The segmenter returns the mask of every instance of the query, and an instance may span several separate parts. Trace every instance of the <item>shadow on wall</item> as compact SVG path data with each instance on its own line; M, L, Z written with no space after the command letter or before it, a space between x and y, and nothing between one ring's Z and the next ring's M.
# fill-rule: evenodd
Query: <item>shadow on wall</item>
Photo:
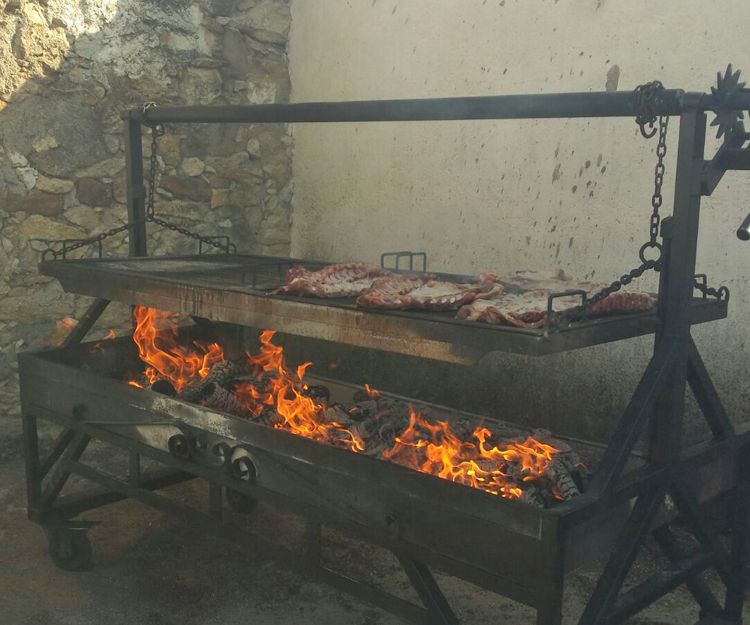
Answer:
M0 0L0 416L17 416L16 351L49 343L61 334L60 320L78 317L91 300L62 293L57 283L37 274L37 263L49 240L89 237L126 222L121 112L149 100L164 104L262 103L288 100L289 84L286 50L290 19L287 0ZM168 126L160 144L156 213L202 234L229 234L240 250L274 254L288 254L291 158L288 129L278 126L223 126ZM149 242L151 253L194 253L194 244L173 232L153 230ZM127 255L127 238L120 236L104 243L106 255ZM113 325L124 318L115 311L103 323ZM82 249L83 255L93 255L94 250Z

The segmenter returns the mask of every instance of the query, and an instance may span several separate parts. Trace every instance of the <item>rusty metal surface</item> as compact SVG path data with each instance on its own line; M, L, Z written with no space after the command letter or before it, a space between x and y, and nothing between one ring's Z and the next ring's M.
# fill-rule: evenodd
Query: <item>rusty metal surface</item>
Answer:
M66 291L128 303L151 306L178 313L249 326L276 329L287 333L374 349L457 363L474 363L488 353L498 351L539 356L624 339L655 332L659 322L655 313L639 313L606 317L573 323L568 327L546 334L544 330L496 326L455 319L452 313L362 310L350 299L321 299L270 295L271 291L284 282L285 271L298 262L315 269L327 263L258 256L216 255L188 257L157 257L110 260L100 259L44 261L40 266L41 273L57 278ZM692 322L697 323L724 318L727 311L726 302L695 299L691 308ZM451 274L438 274L449 279L458 277Z

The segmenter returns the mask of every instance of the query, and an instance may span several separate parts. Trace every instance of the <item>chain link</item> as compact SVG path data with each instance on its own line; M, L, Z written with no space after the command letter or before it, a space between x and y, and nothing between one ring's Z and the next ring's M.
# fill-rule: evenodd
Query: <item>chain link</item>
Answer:
M162 123L148 124L151 128L151 136L147 198L145 210L145 220L161 227L178 233L212 247L222 250L226 253L236 253L236 245L230 242L228 237L206 237L155 216L155 196L158 167L158 138L165 134L165 129ZM58 250L50 247L42 253L42 260L64 258L68 253L88 245L99 244L99 253L101 257L101 242L110 237L129 229L133 225L129 223L111 229L98 235L84 239L67 241L49 241L48 244L57 244L63 247ZM142 112L144 116L149 109L156 108L156 102L145 102L142 107ZM221 238L227 241L221 243Z
M151 127L151 133L149 182L146 209L146 218L149 222L154 216L154 209L155 201L154 196L156 187L156 183L158 162L158 146L157 139L165 134L165 127L161 124L153 124ZM156 108L156 104L153 102L144 103L142 111L144 115L151 108Z
M215 237L203 236L188 229L155 216L155 192L157 185L158 155L158 138L164 135L165 131L162 124L154 124L152 127L150 153L150 161L146 210L146 221L175 232L212 247L223 250L227 253L236 253L236 246L227 239L226 243L219 242ZM143 112L156 106L154 103L145 103Z
M49 241L48 243L53 245L55 244L62 245L62 249L56 250L51 247L42 252L42 260L55 259L62 257L65 258L66 254L88 245L99 244L106 239L129 229L131 224L124 224L88 238L68 241Z
M669 116L660 116L659 121L658 134L659 134L656 152L657 160L654 171L654 191L652 195L652 212L649 223L649 241L643 245L639 251L639 256L642 263L646 263L646 252L650 249L656 250L657 254L655 260L660 260L662 252L662 247L658 240L661 218L659 212L663 203L662 189L666 167L664 161L667 151L666 141L668 128Z
M660 81L653 81L637 86L634 91L635 103L634 107L636 115L635 119L640 128L640 132L644 138L651 138L656 134L657 130L655 127L657 117L655 113L656 105L662 102L662 94L665 89L663 85ZM646 125L650 127L646 131Z

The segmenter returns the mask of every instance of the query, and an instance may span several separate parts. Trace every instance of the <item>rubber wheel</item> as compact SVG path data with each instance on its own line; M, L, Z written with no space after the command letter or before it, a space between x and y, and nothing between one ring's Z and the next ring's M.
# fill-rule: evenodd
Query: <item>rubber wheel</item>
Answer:
M66 528L54 528L49 531L49 549L51 558L57 567L62 570L78 572L90 569L92 564L92 548L89 538L84 530L74 530Z
M249 495L227 488L226 493L226 499L231 509L236 513L247 514L251 513L257 507L257 500Z

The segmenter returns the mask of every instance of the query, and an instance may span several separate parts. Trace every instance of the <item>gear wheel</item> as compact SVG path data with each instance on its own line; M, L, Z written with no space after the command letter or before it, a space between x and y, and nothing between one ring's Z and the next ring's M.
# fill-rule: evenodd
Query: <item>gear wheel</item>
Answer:
M731 64L729 64L723 76L720 71L717 74L717 87L711 87L712 95L717 106L723 106L739 91L744 88L745 82L739 83L740 69L733 73ZM717 126L717 137L728 136L734 131L738 121L743 118L743 112L732 110L721 110L716 113L716 118L711 122L711 126Z

